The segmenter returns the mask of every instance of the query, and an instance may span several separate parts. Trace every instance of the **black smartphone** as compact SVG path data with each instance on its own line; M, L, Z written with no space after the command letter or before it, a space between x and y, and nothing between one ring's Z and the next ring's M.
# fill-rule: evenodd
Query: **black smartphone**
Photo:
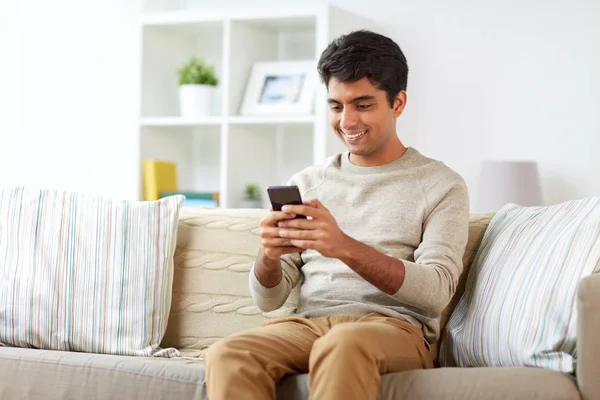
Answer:
M274 211L281 211L283 205L299 205L303 204L300 192L297 186L269 186L267 190L272 207ZM306 216L300 215L296 215L296 218L306 218Z

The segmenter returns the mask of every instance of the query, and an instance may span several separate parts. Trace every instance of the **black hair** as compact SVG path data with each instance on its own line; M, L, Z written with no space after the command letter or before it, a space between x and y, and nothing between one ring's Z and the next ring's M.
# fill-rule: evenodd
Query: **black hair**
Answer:
M333 77L341 82L354 82L366 77L380 89L386 91L390 107L393 107L396 96L401 91L406 90L408 75L408 67L406 59L398 44L388 37L368 30L357 30L334 39L322 53L317 65L317 69L323 83L328 86L330 79Z

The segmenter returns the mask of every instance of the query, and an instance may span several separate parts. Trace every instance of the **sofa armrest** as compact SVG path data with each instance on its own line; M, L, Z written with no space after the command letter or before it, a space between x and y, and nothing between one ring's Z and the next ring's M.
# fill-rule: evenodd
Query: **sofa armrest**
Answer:
M578 292L578 311L577 334L577 378L580 391L584 400L600 399L600 296L600 272L586 277L580 281Z

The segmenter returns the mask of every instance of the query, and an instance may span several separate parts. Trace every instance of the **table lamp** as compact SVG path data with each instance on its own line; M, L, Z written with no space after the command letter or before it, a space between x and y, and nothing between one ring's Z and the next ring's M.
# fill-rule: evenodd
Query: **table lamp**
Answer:
M532 161L519 161L485 160L482 166L476 200L474 206L474 212L496 212L504 205L508 203L515 203L522 206L542 206L542 195L537 163Z

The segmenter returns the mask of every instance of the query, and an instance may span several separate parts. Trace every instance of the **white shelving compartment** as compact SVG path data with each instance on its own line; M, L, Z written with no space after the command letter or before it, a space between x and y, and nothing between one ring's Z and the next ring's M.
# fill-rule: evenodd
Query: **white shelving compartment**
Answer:
M266 186L284 184L292 174L344 148L328 127L325 88L320 84L315 89L314 112L307 115L277 115L241 116L242 103L253 65L257 62L288 61L311 61L315 65L322 51L333 38L356 29L372 29L372 22L336 8L320 5L298 8L231 10L181 10L147 13L142 20L142 81L140 128L140 163L150 158L176 162L178 170L179 190L186 190L219 192L222 207L240 207L246 184L258 184L264 195L264 206L268 206ZM194 55L215 66L219 81L213 115L193 120L179 118L177 68Z
M186 13L165 12L145 16L142 23L142 84L140 134L140 164L146 159L157 159L177 163L179 190L192 190L214 192L220 191L221 186L220 153L223 111L220 102L216 101L213 108L214 115L194 120L179 118L179 90L177 69L192 57L199 56L214 66L218 78L222 80L225 21L220 15L190 15ZM220 85L216 90L215 100L222 96Z
M253 65L257 62L286 61L313 61L316 67L316 47L315 36L317 15L308 11L305 16L299 11L288 13L275 13L270 16L260 16L250 17L239 16L232 18L229 51L230 62L227 110L230 116L227 128L228 152L225 156L227 160L229 204L234 207L238 205L245 185L249 183L255 183L264 190L267 186L285 183L293 173L313 163L314 128L316 120L314 114L300 117L285 115L261 117L246 117L240 116L244 96Z

